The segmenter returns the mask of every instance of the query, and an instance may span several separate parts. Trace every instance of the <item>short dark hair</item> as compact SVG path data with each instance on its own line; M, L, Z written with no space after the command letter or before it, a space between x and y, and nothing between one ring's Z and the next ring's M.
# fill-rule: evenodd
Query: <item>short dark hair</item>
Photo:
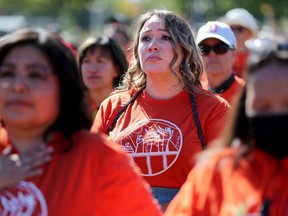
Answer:
M92 122L88 109L83 87L81 83L79 73L78 73L76 60L68 48L66 47L58 36L43 29L25 28L6 35L0 41L0 65L9 51L16 47L28 44L36 47L47 57L53 69L53 73L58 77L60 88L60 103L59 114L55 122L46 130L45 135L52 131L59 131L66 137L70 139L73 133L82 129L90 129Z
M106 56L110 57L114 65L116 66L117 70L117 77L114 78L113 83L114 86L118 86L120 82L121 78L128 68L128 63L124 52L118 43L118 42L113 39L112 38L103 36L104 37L91 37L87 39L79 46L78 51L78 64L79 70L82 74L81 67L81 66L86 55L88 53L94 52L96 49L100 49L101 53Z

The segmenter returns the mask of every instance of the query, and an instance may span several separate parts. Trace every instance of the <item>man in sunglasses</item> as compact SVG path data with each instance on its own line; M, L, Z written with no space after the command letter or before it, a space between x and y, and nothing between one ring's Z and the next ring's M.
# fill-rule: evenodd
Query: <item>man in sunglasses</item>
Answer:
M237 42L234 34L231 28L226 24L222 22L214 21L210 21L202 26L198 31L196 39L196 42L202 51L205 69L204 77L201 81L204 88L209 90L219 95L225 99L231 104L233 105L233 101L235 97L240 91L244 84L244 80L243 80L235 75L232 68L233 64L236 54Z
M258 33L258 26L257 21L253 15L245 9L243 8L235 8L230 10L225 14L225 15L219 18L219 21L221 21L229 25L234 33L237 41L237 45L236 56L233 66L233 70L236 75L240 77L243 77L245 68L247 63L247 60L249 56L249 52L245 46L245 42L250 39L256 38Z

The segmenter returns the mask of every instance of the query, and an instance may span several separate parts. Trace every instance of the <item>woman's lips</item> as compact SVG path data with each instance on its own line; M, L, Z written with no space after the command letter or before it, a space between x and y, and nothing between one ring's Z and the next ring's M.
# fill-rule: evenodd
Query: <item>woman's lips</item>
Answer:
M150 56L145 60L148 61L154 61L163 60L158 56Z
M9 106L29 106L33 105L29 102L24 100L11 100L7 102L6 105Z

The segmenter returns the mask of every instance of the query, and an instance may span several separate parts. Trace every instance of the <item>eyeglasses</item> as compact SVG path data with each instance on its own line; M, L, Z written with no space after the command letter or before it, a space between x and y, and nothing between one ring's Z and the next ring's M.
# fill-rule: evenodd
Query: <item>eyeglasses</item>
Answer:
M230 26L230 27L234 33L241 33L245 31L246 29L244 27L240 26Z
M222 55L227 53L229 49L232 50L234 50L234 48L233 48L228 45L224 43L219 43L213 46L203 45L200 44L200 47L202 51L202 54L205 56L209 55L210 51L212 50L218 55Z
M7 88L12 86L17 80L21 79L21 82L25 82L25 84L31 88L40 88L45 85L48 81L49 77L52 73L51 69L41 65L35 64L28 67L24 74L17 72L17 71L13 65L7 64L2 64L4 65L0 65L0 88Z

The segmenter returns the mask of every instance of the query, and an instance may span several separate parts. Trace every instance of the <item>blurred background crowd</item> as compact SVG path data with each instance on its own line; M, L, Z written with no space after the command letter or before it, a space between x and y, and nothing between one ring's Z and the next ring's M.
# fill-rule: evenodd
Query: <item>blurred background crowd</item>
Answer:
M35 184L47 198L48 207L50 215L70 215L73 210L69 204L72 196L68 193L58 194L58 189L54 194L42 181L53 188L63 188L66 193L76 188L77 199L71 199L76 203L85 202L92 212L98 215L160 215L160 206L165 215L194 215L194 211L201 215L228 215L232 211L238 213L238 203L244 202L247 208L244 213L260 213L264 215L282 215L287 212L287 164L288 147L283 140L287 140L288 103L287 74L288 9L284 0L256 0L250 1L204 0L0 0L0 167L8 167L0 170L0 197L7 195L1 189L13 190L14 183L35 176ZM202 172L192 168L212 153L217 154L219 147L231 147L228 152L233 161L224 168L221 155L219 162L224 175L218 175L218 158L215 163L215 171L209 167ZM91 144L103 143L112 147L112 140L129 154L130 159L118 149L116 154L100 145L92 151L87 147L91 136ZM206 152L194 162L194 157L211 143L215 145ZM101 163L98 173L100 180L95 184L95 175L89 172ZM8 156L7 147L14 150L15 144L16 159ZM151 188L135 174L140 171ZM43 142L55 146L56 150L42 147ZM92 133L105 133L110 139L98 137ZM59 145L68 157L56 152ZM91 188L94 193L95 199L84 189ZM192 191L200 199L190 200ZM59 212L55 207L60 199L62 203ZM51 160L50 165L42 169L38 168ZM131 157L138 166L130 167ZM79 215L86 210L80 203ZM119 157L124 165L113 163ZM74 181L65 188L67 179ZM236 178L226 176L226 170ZM216 193L208 187L220 189ZM48 167L54 172L42 171ZM63 178L68 169L70 175ZM0 199L0 211L4 201ZM216 137L222 145L217 146ZM17 193L15 200L21 200ZM81 166L77 161L85 161ZM92 204L96 199L97 207ZM223 160L227 159L224 151ZM59 182L58 175L63 177ZM230 209L231 203L236 206ZM51 183L57 182L58 187Z
M246 8L256 19L260 30L260 34L279 35L288 36L288 28L284 28L288 23L288 9L284 0L279 0L275 1L269 0L264 1L260 0L247 1L241 0L234 1L220 0L179 0L175 1L159 0L155 1L151 0L56 0L27 0L23 1L13 0L0 0L0 32L2 35L22 27L44 27L58 34L67 41L76 46L80 45L82 41L86 39L88 35L100 35L107 34L110 36L114 34L121 35L121 28L113 32L115 28L111 28L112 25L124 24L127 34L127 39L131 36L132 32L131 24L139 15L148 10L158 8L163 8L177 12L188 19L191 23L196 32L206 21L220 19L230 8Z

